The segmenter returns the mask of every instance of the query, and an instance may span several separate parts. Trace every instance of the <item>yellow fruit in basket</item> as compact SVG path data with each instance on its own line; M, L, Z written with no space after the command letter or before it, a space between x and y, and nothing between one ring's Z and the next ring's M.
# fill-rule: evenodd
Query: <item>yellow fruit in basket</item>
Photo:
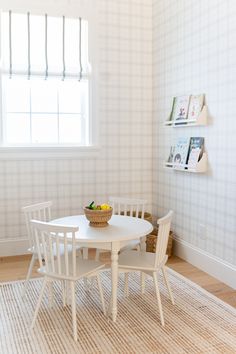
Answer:
M111 207L107 204L102 204L101 206L101 210L109 210Z

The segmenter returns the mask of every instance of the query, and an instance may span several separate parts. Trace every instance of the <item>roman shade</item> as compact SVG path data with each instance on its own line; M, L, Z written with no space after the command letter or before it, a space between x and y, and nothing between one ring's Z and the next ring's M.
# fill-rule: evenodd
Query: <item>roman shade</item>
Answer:
M43 77L46 79L52 77L58 77L64 79L71 78L80 80L89 76L90 70L88 50L88 24L87 20L81 18L54 17L46 15L34 15L29 12L25 13L16 13L10 12L2 12L2 44L1 67L2 73L7 73L11 77L15 75L25 75L29 79L33 77Z

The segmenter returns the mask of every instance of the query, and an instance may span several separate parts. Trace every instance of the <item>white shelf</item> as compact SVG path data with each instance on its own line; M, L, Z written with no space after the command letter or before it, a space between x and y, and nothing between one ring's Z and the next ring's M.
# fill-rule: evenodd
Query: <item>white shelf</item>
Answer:
M165 167L168 169L173 169L171 170L186 172L199 173L203 173L207 171L207 164L208 166L207 160L207 156L206 152L204 152L200 160L197 164L195 169L191 168L190 167L189 169L187 164L181 165L173 163L169 163L167 162L165 163Z
M178 127L197 126L203 126L207 125L208 111L207 107L208 106L204 105L199 115L196 119L191 119L173 120L168 120L163 124L166 126Z

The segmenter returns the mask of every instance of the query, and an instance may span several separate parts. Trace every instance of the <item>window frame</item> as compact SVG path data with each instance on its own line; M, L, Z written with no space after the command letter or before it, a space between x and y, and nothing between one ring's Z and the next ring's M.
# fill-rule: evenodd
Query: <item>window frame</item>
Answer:
M91 16L91 12L82 16L88 21L89 30L88 41L89 61L92 67L92 71L88 77L89 91L88 105L89 113L89 128L88 132L89 138L89 145L82 145L69 143L67 144L25 144L20 146L16 144L10 144L4 145L3 136L4 132L3 127L4 103L3 96L3 75L6 75L0 70L0 159L14 159L61 158L74 158L79 156L83 157L84 156L96 156L100 149L99 144L99 133L98 126L99 128L98 115L99 110L98 107L98 99L96 94L98 91L98 71L97 62L98 64L97 56L98 52L97 47L98 40L97 39L97 21L95 15ZM70 18L77 18L74 12L72 16L67 10L66 13L60 13L49 10L47 15L54 16L60 16L64 15ZM32 14L43 15L46 13L32 10ZM25 13L27 9L15 10L11 10L20 13ZM1 10L0 12L0 29L1 27ZM1 44L1 31L0 33L0 46ZM8 11L10 9L4 9L4 11ZM79 13L78 17L82 15Z

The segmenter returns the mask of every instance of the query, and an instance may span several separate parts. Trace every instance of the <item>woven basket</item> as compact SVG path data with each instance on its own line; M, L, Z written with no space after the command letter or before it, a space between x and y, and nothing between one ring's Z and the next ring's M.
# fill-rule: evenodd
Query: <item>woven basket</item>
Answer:
M155 253L156 249L157 237L158 229L159 228L155 227L151 234L148 235L146 239L146 251L149 252ZM173 237L173 233L174 232L170 231L168 242L167 250L167 254L170 258L172 254Z
M108 226L108 222L111 218L113 210L111 207L109 210L95 210L89 209L86 207L84 207L84 211L86 218L90 221L89 225L93 227L103 227Z

